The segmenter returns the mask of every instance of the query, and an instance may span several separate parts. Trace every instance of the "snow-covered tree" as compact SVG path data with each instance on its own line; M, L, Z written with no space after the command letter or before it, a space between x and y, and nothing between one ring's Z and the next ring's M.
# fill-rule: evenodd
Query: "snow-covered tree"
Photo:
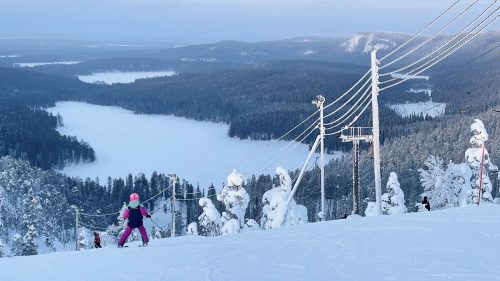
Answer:
M215 236L220 234L221 216L217 209L209 198L200 198L199 203L203 210L202 214L198 217L198 221L200 226L201 231L201 235L208 236Z
M262 199L263 207L261 223L261 227L265 229L279 228L283 225L295 225L304 223L308 221L307 210L304 206L296 204L295 200L292 198L287 207L287 201L291 193L292 187L292 182L288 172L283 167L276 167L276 173L281 181L279 186L274 186L269 190L264 193Z
M34 226L30 225L28 229L28 231L24 236L22 240L22 255L25 256L33 255L37 255L38 251L38 246L36 242L36 237L37 239L38 234Z
M234 217L239 223L241 229L245 225L244 217L249 201L249 196L244 187L243 186L245 182L243 176L235 170L227 177L227 184L222 188L221 193L217 195L217 199L222 202L225 206L226 212L227 210L233 219Z
M455 206L460 206L466 199L468 191L471 190L471 183L472 171L469 166L465 163L458 164L454 164L450 162L446 171L446 174L449 185L453 192L458 192L458 198L454 201L449 201ZM454 196L452 198L454 200L455 200Z
M162 238L162 236L161 232L157 227L153 225L151 228L151 232L150 233L151 239L158 239Z
M13 239L11 245L11 253L15 256L21 256L22 254L22 238L20 234L15 234L13 237Z
M87 240L87 233L86 229L83 228L79 235L78 240L79 249L82 250L84 250L90 247L87 246L89 246Z
M192 235L197 236L198 234L198 224L195 222L190 223L187 227L187 235Z
M432 209L441 209L455 207L459 205L460 195L462 187L459 183L460 179L464 176L461 174L460 167L452 163L449 164L448 168L444 167L442 159L431 155L424 163L426 169L419 169L421 183L424 189L422 197L427 196Z
M23 205L24 213L22 223L25 233L22 240L22 255L36 255L38 251L37 239L39 235L38 229L40 225L40 221L42 213L42 208L40 204L40 198L34 194L34 192L30 182L25 182L29 188L28 193L23 201Z
M0 240L0 257L1 259L4 255L4 245L1 239Z
M484 147L484 168L482 172L482 182L481 195L479 190L481 181L480 177L483 154L483 147L488 140L488 134L482 121L476 118L471 125L471 131L473 135L470 140L472 147L467 149L465 153L465 158L467 163L472 171L471 188L467 193L464 204L476 204L481 196L481 202L488 203L493 203L492 188L492 184L488 175L488 170L493 171L497 171L498 169L491 161L487 149Z
M396 173L391 172L388 180L386 190L388 191L382 195L382 213L385 215L392 215L397 214L406 213L407 209L405 205L404 194L400 186Z
M249 219L246 223L246 229L249 230L256 230L260 229L260 227L258 223L254 220L253 219Z
M230 219L226 222L224 224L221 229L221 234L224 235L231 235L239 233L241 228L238 220L233 218L234 219Z
M377 216L378 214L377 210L376 209L376 202L369 201L371 202L367 202L367 206L365 212L365 216Z

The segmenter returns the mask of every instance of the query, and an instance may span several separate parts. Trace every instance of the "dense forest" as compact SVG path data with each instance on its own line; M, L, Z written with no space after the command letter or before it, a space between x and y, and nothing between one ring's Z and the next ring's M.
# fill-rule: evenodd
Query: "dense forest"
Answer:
M0 156L10 155L22 159L28 160L31 164L44 169L60 168L69 163L91 162L95 160L95 152L89 145L73 136L68 136L62 135L55 129L63 122L61 116L54 116L39 108L26 106L14 98L10 98L5 96L0 96Z

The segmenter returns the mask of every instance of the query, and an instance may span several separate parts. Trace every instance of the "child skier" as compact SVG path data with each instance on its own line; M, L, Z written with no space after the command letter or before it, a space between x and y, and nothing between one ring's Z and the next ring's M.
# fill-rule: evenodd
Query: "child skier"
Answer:
M128 207L124 210L123 217L124 219L128 219L127 227L121 237L118 243L118 247L123 247L128 237L132 233L133 229L138 228L139 232L141 233L143 245L141 246L146 246L149 242L146 230L143 225L143 216L148 217L146 218L151 218L146 209L140 204L139 199L139 195L136 193L132 193L130 196L130 201Z
M101 242L100 237L98 232L94 232L93 235L94 233L94 247L97 248L102 248L101 246Z

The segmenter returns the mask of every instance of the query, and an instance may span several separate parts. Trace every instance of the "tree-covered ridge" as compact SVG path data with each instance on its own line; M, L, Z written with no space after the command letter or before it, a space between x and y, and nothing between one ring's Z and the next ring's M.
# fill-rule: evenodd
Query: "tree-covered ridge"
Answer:
M57 126L61 124L62 120L61 116L54 116L41 109L29 107L12 98L0 97L0 156L11 155L15 157L28 160L31 164L44 169L60 168L69 163L91 162L95 160L95 153L91 146L75 137L62 135L56 130Z

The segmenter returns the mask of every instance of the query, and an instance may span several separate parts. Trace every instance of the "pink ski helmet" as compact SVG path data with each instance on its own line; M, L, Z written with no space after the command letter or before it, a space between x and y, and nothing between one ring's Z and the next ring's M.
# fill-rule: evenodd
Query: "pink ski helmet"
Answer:
M139 201L139 195L136 193L132 193L130 196L130 201Z

